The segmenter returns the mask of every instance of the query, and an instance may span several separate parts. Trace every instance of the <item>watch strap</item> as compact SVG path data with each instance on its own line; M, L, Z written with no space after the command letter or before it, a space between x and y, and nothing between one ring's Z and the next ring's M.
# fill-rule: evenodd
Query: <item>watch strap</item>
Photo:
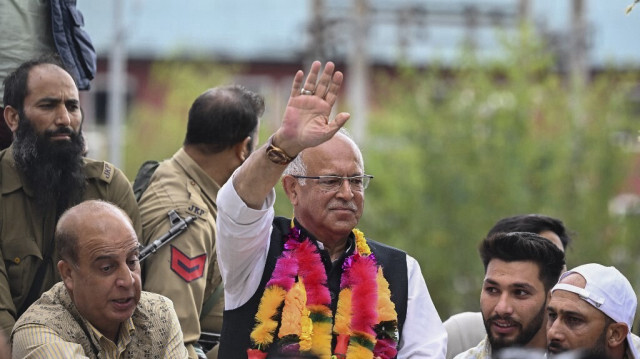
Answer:
M273 162L280 165L287 165L297 157L295 156L289 156L285 151L278 147L273 144L273 139L275 135L274 133L269 139L267 144L266 151L268 158Z

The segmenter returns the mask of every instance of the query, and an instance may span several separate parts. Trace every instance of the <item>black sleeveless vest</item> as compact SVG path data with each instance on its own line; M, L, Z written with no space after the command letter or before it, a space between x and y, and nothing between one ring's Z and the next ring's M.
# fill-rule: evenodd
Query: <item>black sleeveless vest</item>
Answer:
M247 349L251 346L250 334L255 324L255 315L266 285L270 279L277 260L283 251L285 239L290 227L290 220L282 217L276 217L273 222L273 227L269 252L260 285L250 300L239 308L224 311L219 351L219 358L231 358L236 359L247 358ZM406 315L408 288L406 253L402 251L374 241L366 240L378 263L383 269L383 274L389 283L391 294L391 299L395 306L398 317L399 336L402 337L402 330ZM319 251L327 273L328 285L332 300L331 309L335 315L342 271L342 264L345 258L353 253L354 247L352 244L350 250L332 265L327 251ZM270 352L277 352L278 347L277 340L270 346ZM303 228L301 238L311 237ZM350 244L354 243L353 235L350 236ZM335 348L335 336L331 347Z

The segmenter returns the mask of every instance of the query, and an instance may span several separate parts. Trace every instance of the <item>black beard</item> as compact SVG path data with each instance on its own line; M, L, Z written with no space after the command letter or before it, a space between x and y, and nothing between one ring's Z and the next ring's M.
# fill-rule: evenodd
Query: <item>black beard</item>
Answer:
M590 354L594 358L604 358L608 357L606 350L606 343L607 339L606 335L607 333L608 325L605 325L601 334L597 341L596 341L592 347L587 349L586 353ZM628 343L629 345L633 345L632 343Z
M483 318L484 323L493 354L500 350L507 347L523 347L531 341L541 328L543 324L546 312L546 299L539 312L533 318L532 322L523 328L521 324L521 333L511 342L503 340L500 338L493 337L490 330L491 321L494 319L500 319L496 316L492 317L488 320Z
M47 130L42 134L37 134L30 120L20 111L20 120L13 144L13 154L17 167L23 172L24 180L34 191L36 205L44 212L53 205L55 205L57 217L66 209L80 202L86 187L86 176L84 171L83 158L85 145L81 130L77 133L66 127L59 128L54 131ZM69 134L71 141L52 141L51 137L57 134Z

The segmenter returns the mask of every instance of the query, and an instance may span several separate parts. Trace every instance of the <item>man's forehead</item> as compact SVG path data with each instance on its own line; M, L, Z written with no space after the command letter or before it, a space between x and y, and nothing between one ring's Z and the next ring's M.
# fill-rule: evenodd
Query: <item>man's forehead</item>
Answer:
M585 300L576 293L561 289L554 289L551 294L551 299L549 305L554 307L553 309L557 311L569 311L591 316L594 315L598 316L603 313ZM586 280L581 274L574 272L567 275L567 276L561 279L558 283L565 284L581 288L586 288Z
M576 293L561 289L557 289L552 291L551 295L550 306L553 304L559 306L554 310L568 310L578 312L585 315L589 314L593 314L597 312L601 313L600 311L583 299ZM585 278L579 273L574 272L567 275L567 276L561 279L558 283L566 284L580 288L585 288L586 284Z
M532 261L505 261L498 259L492 259L488 264L485 277L485 281L492 282L500 282L506 284L511 283L527 284L533 286L539 286L543 285L539 277L539 267L537 263Z
M74 219L80 223L76 224L80 227L79 236L79 244L91 255L104 252L130 251L138 247L138 241L134 229L122 213L115 210L109 211L99 210L92 213L82 213Z
M323 167L333 161L352 161L360 168L362 168L362 161L357 148L351 140L342 134L337 134L334 138L318 146L305 150L303 153L305 163L309 168L316 167Z
M565 249L561 239L560 238L557 233L554 232L550 230L545 230L537 234L549 240L558 247L561 251L565 252Z
M73 91L77 94L77 88L73 79L67 71L57 65L45 63L47 64L43 64L37 65L30 69L27 80L27 87L30 92L35 89L45 85L55 84L58 89L64 88Z
M45 76L58 75L66 74L70 76L66 70L57 65L49 63L43 63L33 66L29 71L28 78L31 82L31 80L37 80Z
M557 290L552 293L551 298L548 305L549 309L559 313L573 313L582 315L586 317L602 317L604 314L584 300L580 298L578 294L562 290Z
M129 236L116 238L116 237L103 236L87 238L84 242L83 246L90 261L93 261L101 257L108 257L127 256L139 249L139 244L135 236Z

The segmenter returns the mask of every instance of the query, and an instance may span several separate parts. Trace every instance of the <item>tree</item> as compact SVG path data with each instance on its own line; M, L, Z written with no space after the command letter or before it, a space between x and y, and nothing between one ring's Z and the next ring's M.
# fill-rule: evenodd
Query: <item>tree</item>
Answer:
M619 253L638 253L637 220L615 218L608 214L608 202L618 191L630 168L630 163L636 156L624 150L614 139L616 134L633 132L637 124L625 97L628 92L629 76L613 71L600 74L581 95L579 114L561 74L554 72L552 57L530 33L523 31L517 38L505 41L506 57L491 62L478 60L470 53L464 54L453 69L436 65L424 70L405 68L397 77L381 76L376 89L387 89L379 95L380 102L372 117L370 139L364 149L367 171L376 176L367 192L367 205L360 227L372 238L403 248L419 261L436 305L443 319L460 310L478 310L480 290L484 272L476 247L492 225L501 217L526 213L541 213L560 218L575 232L575 243L568 253L568 267L591 261L616 266L637 283L639 272L632 255L623 256Z
M506 56L492 61L476 59L472 53L463 53L454 67L435 64L426 69L403 67L394 75L379 74L375 83L378 94L370 125L369 142L361 144L366 164L366 172L375 176L366 193L366 207L359 227L371 238L404 249L420 263L434 301L443 319L462 310L478 310L480 289L484 272L477 250L479 242L498 219L515 214L540 213L560 218L574 231L575 241L567 253L569 268L590 261L618 267L636 288L640 288L640 268L633 257L640 251L640 222L636 216L619 217L608 214L608 202L617 194L638 156L620 145L619 138L634 138L637 133L637 118L627 98L630 86L639 83L637 74L611 70L600 73L579 96L576 109L576 97L569 93L562 74L555 72L553 58L533 35L524 30L516 39L505 39ZM238 69L203 63L181 63L176 61L156 64L153 71L155 86L166 91L162 106L135 106L131 120L126 174L133 175L144 160L168 158L181 144L185 131L188 108L195 98L207 88L226 82ZM291 206L278 186L276 214L291 216Z
M188 62L177 60L157 61L152 65L150 73L151 81L150 85L159 95L160 103L137 103L131 110L126 147L127 160L124 169L131 179L135 178L138 168L144 161L149 159L160 160L171 157L182 145L185 135L189 109L194 100L207 89L220 85L226 84L238 70L239 66L226 66L204 61L196 61Z

